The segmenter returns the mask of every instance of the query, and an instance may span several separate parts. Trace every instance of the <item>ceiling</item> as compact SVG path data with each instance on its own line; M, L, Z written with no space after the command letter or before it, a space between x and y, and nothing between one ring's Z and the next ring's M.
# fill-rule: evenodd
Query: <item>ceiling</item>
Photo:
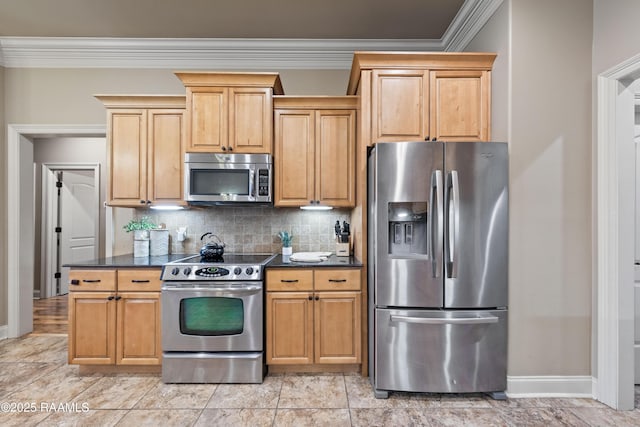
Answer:
M350 69L354 51L462 51L502 3L501 0L191 0L0 0L0 68L149 68L247 70L284 69Z
M0 37L107 37L130 38L282 38L305 39L441 39L463 4L464 0L217 0L23 0L16 1L0 0Z

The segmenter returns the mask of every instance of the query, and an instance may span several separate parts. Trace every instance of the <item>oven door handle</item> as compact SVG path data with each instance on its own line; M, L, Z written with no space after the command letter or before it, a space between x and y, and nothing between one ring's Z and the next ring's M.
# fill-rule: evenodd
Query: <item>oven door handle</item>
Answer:
M208 296L228 296L232 297L237 296L251 295L262 291L262 287L250 285L237 288L216 288L193 285L164 285L161 291L176 292L206 292Z

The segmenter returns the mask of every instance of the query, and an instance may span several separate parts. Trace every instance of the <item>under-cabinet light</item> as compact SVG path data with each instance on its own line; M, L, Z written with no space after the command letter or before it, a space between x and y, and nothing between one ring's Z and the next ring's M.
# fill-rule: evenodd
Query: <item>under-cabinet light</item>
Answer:
M174 205L153 205L149 208L156 210L168 210L166 211L180 210L184 209L184 206Z

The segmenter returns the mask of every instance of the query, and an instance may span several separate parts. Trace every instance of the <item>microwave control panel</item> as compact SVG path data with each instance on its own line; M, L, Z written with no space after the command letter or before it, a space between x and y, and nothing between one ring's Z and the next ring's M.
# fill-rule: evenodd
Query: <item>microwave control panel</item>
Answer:
M258 169L258 196L269 196L269 189L270 185L269 178L269 169Z

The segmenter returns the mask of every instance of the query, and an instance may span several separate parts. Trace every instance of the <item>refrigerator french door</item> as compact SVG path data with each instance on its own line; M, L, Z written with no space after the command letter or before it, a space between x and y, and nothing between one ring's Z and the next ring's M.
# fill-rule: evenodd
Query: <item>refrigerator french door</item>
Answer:
M389 391L430 392L503 392L506 388L507 321L508 191L508 165L507 144L483 142L402 142L376 144L369 153L368 199L369 231L369 349L372 386L377 397L387 397Z

